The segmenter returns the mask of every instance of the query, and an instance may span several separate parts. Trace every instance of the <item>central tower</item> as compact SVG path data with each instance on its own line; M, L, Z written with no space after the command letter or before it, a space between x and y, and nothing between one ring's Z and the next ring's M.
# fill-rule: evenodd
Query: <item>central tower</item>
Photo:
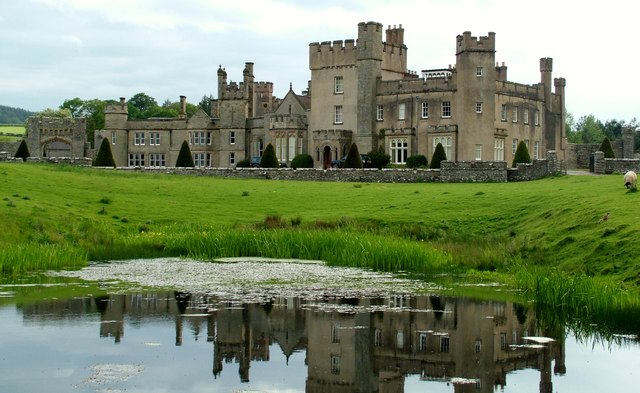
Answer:
M377 135L375 130L377 85L382 75L382 59L383 53L382 30L382 24L374 22L363 22L358 24L357 56L356 60L357 74L357 109L356 134L354 138L360 152L365 153L377 148Z

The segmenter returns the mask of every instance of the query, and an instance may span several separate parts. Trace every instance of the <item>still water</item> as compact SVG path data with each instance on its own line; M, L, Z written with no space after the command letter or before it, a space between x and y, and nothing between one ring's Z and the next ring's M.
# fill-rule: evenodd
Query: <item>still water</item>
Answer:
M313 272L330 277L328 282L305 283L314 291L289 291L295 280L276 283L271 279L227 286L217 281L204 291L198 280L213 281L202 272L191 280L199 292L184 291L188 284L171 281L196 269L213 269L212 275L225 276L228 270L260 277L268 275L252 265L228 264L223 267L208 263L177 264L170 282L158 282L157 271L149 271L141 281L152 279L164 288L140 289L139 285L116 279L118 269L133 271L143 263L97 266L72 275L86 274L101 282L101 290L86 286L80 277L63 286L79 289L73 296L61 296L50 288L19 284L0 284L0 392L431 392L574 392L637 391L640 383L640 341L629 335L577 339L568 332L546 332L531 308L507 302L475 300L444 295L438 288L413 293L391 290L409 283L384 275L365 276L355 270L333 269L322 274L312 265ZM348 276L350 282L370 282L368 287L343 283L344 292L332 286L341 280L331 275ZM285 270L306 270L308 266L271 265L283 275ZM42 292L43 296L20 297L27 287Z

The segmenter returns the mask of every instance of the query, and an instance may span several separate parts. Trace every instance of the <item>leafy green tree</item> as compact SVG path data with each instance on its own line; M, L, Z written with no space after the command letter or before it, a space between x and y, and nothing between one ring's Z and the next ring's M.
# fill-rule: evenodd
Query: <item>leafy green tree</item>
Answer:
M350 147L344 163L342 168L363 168L363 164L356 144L357 143L353 142Z
M372 166L376 168L381 169L389 164L391 159L390 155L386 154L381 147L379 149L371 151L367 154L371 160Z
M201 108L209 115L211 115L211 101L212 97L210 94L209 96L203 95L203 96L198 105Z
M73 118L72 113L68 108L64 108L55 110L55 109L48 108L34 114L34 117L41 118L49 117L50 118Z
M35 113L20 108L16 108L0 105L0 124L22 124L31 116Z
M266 147L261 158L260 163L260 167L265 168L278 168L279 164L278 159L276 155L275 149L270 142Z
M127 103L128 107L129 117L133 119L145 119L150 117L149 113L153 110L159 107L159 106L154 98L146 94L141 92L136 94L132 97L131 97Z
M407 158L406 165L408 168L412 168L427 167L427 163L428 163L426 156L422 155L414 155Z
M187 141L186 140L182 143L176 163L176 167L196 167Z
M614 140L622 138L622 130L625 125L625 121L619 121L614 119L612 120L607 120L604 125L603 130L605 136L610 140Z
M116 167L116 165L112 153L110 146L110 142L107 138L103 138L97 155L94 161L93 165L101 167Z
M578 143L600 143L603 139L605 137L604 132L604 126L600 121L596 119L594 115L590 115L586 116L582 116L578 121L575 126L576 130L574 140L571 142Z
M86 129L87 139L93 147L95 132L95 130L100 130L104 128L105 121L104 112L106 104L115 101L103 101L99 99L83 100L76 98L65 100L59 109L68 109L71 113L73 117L82 117L86 118Z
M516 167L518 162L519 163L531 163L530 153L529 155L528 149L524 141L520 141L517 147L517 149L512 163L512 167Z
M579 143L579 138L576 132L575 127L575 120L573 114L569 112L567 112L565 118L565 128L568 141L572 143Z
M434 151L429 168L434 169L439 169L441 166L441 162L447 160L446 153L442 144L438 143Z
M604 153L604 157L607 158L615 158L615 155L610 141L608 137L605 137L600 146L599 151L601 151Z
M20 144L15 154L15 158L20 158L24 161L26 161L29 156L30 158L30 153L28 149L28 147L25 140L23 139Z
M299 154L294 157L291 163L291 167L294 169L301 168L313 168L314 165L312 156L308 154Z

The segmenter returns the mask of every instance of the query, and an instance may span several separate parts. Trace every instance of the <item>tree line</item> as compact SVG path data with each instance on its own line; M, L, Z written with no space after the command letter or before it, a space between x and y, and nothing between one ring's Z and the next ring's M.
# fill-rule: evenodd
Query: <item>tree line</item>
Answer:
M614 119L605 121L604 123L591 114L590 115L582 116L576 121L574 117L571 113L567 113L565 123L568 141L572 143L583 143L598 144L602 143L605 138L612 140L621 139L623 129L630 126L634 131L634 151L640 150L640 126L635 117L628 122L621 120Z
M24 109L0 105L0 124L23 124L28 118L35 113L28 111Z

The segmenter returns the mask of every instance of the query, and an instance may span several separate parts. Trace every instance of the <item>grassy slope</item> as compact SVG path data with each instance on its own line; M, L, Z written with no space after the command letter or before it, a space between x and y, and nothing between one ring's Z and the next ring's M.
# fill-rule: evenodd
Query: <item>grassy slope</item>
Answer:
M0 163L0 198L7 198L0 203L0 244L14 244L32 240L40 242L101 242L101 233L136 232L141 225L160 225L181 222L230 226L262 222L267 215L280 215L286 220L299 217L303 224L319 220L330 222L345 219L369 222L384 234L385 227L410 226L420 224L437 229L440 243L452 249L480 240L487 244L512 242L521 253L523 260L531 263L557 266L566 271L605 274L638 284L640 269L637 262L640 253L640 244L633 238L640 228L638 206L640 193L626 193L621 175L599 176L567 176L522 183L484 184L366 184L227 179L118 172L81 168ZM602 223L600 219L607 211L611 217ZM472 256L468 246L461 254ZM104 208L106 214L98 214Z

